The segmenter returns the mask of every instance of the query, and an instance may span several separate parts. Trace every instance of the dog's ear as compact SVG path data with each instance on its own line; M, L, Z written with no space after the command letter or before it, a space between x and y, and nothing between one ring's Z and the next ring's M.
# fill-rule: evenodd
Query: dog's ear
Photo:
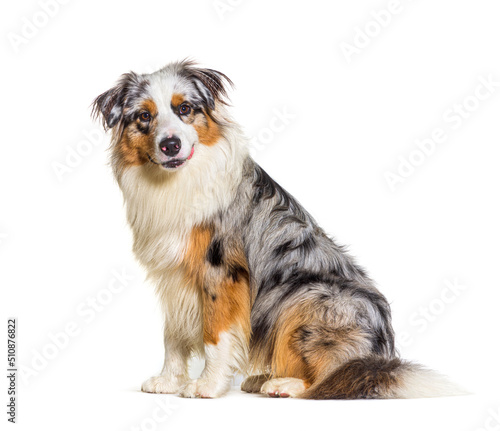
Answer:
M124 108L132 88L138 85L138 75L132 72L122 75L116 86L98 96L94 101L92 105L92 114L95 119L101 117L104 129L110 129L117 125L123 118Z
M190 77L202 98L205 105L214 110L216 101L226 104L227 92L226 84L233 87L232 81L224 74L218 71L211 69L193 68L189 68Z

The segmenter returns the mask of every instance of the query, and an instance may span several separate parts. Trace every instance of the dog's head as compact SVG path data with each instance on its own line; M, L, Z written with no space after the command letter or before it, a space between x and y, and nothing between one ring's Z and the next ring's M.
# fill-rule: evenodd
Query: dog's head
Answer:
M120 171L129 166L148 164L157 165L159 169L174 171L186 165L195 154L197 144L208 146L215 145L222 135L223 121L217 112L217 107L225 103L226 91L225 84L233 85L227 76L215 70L198 68L190 60L177 63L173 63L154 73L141 75L132 72L123 75L116 86L97 97L93 104L93 114L102 118L104 128L113 130L112 150L114 167Z

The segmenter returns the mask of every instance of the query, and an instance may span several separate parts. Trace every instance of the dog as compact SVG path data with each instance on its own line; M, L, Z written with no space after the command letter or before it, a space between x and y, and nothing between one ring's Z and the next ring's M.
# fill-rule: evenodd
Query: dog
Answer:
M212 398L222 396L229 390L232 377L237 370L247 376L241 387L245 392L266 394L272 397L297 397L311 399L348 399L403 398L455 395L462 392L444 377L419 365L400 359L396 351L389 304L365 272L344 249L328 237L306 210L250 157L246 139L241 129L228 113L228 89L233 83L224 73L198 66L191 60L172 63L151 74L125 73L116 85L96 98L93 104L93 115L102 120L105 130L111 130L111 163L114 175L123 193L128 221L133 233L133 251L155 286L165 315L164 334L165 355L163 371L143 383L141 391L153 393L177 393L184 397ZM205 358L205 367L199 379L191 380L188 375L187 361L194 354Z

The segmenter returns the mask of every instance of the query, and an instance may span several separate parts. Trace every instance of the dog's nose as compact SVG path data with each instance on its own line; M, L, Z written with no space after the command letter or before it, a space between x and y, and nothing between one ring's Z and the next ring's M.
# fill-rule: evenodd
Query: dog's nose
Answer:
M181 146L181 142L179 138L175 136L171 136L173 137L166 138L161 141L159 145L160 149L165 155L170 157L174 156L179 153Z

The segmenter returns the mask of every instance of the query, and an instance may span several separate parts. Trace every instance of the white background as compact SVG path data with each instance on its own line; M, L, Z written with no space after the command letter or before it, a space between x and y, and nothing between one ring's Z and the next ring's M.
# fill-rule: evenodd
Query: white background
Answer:
M44 21L43 8L34 0L5 4L0 20L2 33L0 199L1 316L5 342L6 317L18 317L19 360L27 373L19 377L18 429L84 430L223 429L296 429L471 430L499 428L498 278L499 250L499 140L500 86L478 101L473 94L482 80L500 81L500 7L496 1L402 0L383 28L374 19L390 1L143 1L68 1ZM268 399L235 391L219 400L185 400L174 396L141 394L140 383L160 370L163 352L161 315L151 286L144 282L144 272L134 261L120 193L107 164L107 138L89 116L92 99L110 87L122 72L151 72L165 64L188 56L227 74L237 85L231 94L234 116L253 140L255 159L311 212L328 233L349 246L391 302L401 355L439 370L476 394L471 396L444 399L340 402ZM385 176L418 149L415 140L429 138L436 127L447 135L428 156L413 155L421 164L391 191ZM471 108L459 126L444 114L464 103ZM276 131L276 111L292 113L294 118ZM347 57L340 46L357 43L357 52ZM2 406L7 403L7 379L1 379ZM100 312L89 312L91 298L97 298ZM133 280L114 281L116 270ZM171 406L168 415L157 411L166 402ZM19 46L12 42L14 34L25 39ZM454 294L447 290L450 283L460 286ZM6 369L6 352L2 350L2 369ZM358 31L372 33L365 41ZM35 19L39 28L28 28Z

